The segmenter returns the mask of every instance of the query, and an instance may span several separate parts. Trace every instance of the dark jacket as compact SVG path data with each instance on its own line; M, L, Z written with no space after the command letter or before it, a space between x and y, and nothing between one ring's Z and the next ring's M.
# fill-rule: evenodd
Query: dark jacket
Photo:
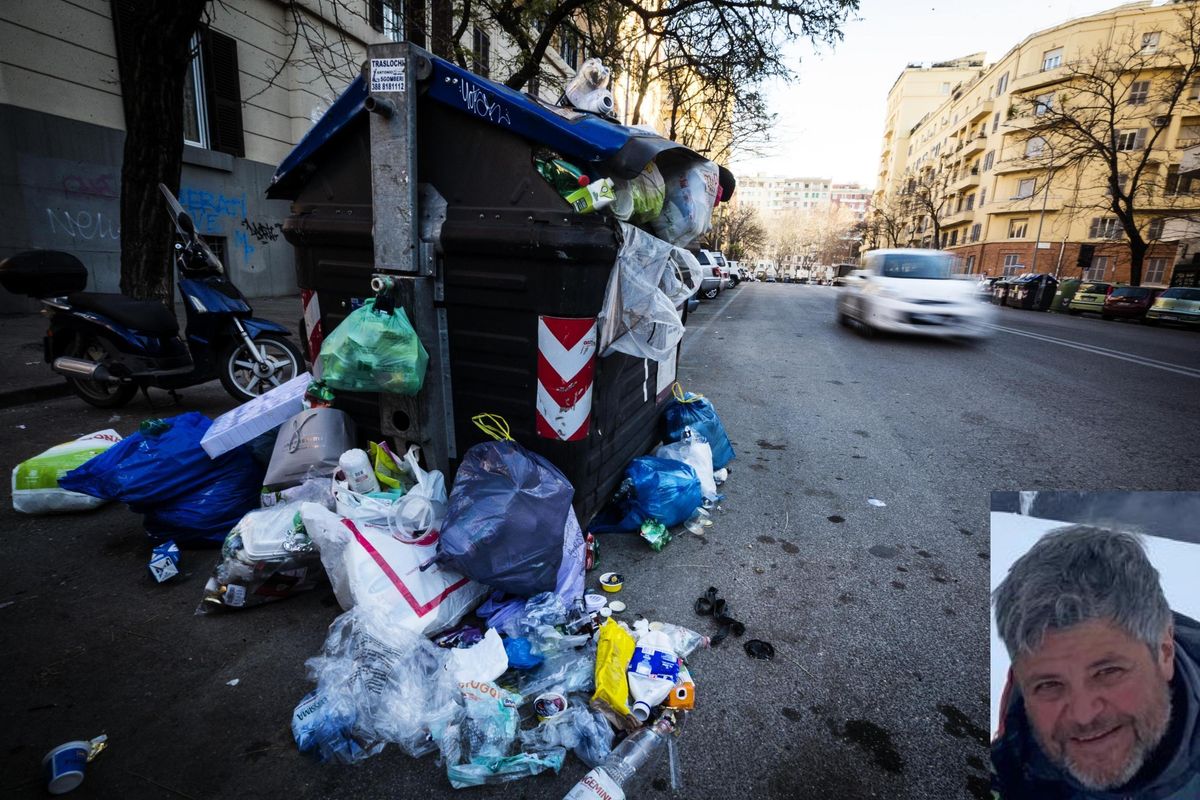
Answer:
M1003 710L1003 733L992 743L993 790L1001 800L1195 800L1200 797L1200 623L1176 612L1174 616L1175 636L1175 673L1171 683L1172 699L1172 720L1161 745L1130 783L1119 792L1100 792L1084 789L1072 777L1060 770L1043 754L1026 720L1023 700L1014 683L1010 686L1011 696Z

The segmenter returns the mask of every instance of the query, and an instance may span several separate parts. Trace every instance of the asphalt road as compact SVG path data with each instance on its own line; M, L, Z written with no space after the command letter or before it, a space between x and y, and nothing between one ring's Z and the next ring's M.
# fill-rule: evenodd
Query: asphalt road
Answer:
M1195 421L1200 335L1187 332L1002 309L994 338L977 345L888 337L868 341L833 323L833 289L758 282L726 292L690 317L679 378L717 404L738 453L716 523L704 538L685 534L656 555L635 536L611 535L602 540L601 567L625 573L628 612L713 630L691 607L707 586L718 586L751 637L774 643L775 661L752 661L734 638L693 658L699 701L680 742L686 797L985 798L986 794L988 514L990 489L1196 489L1200 467ZM309 687L302 662L318 651L337 609L327 588L241 614L193 616L216 553L185 551L183 580L155 586L144 569L149 548L135 514L110 506L89 515L36 519L0 509L0 650L7 691L0 694L0 796L43 797L37 763L53 744L106 732L111 746L92 765L76 797L439 797L456 795L431 757L415 762L393 748L353 769L313 763L296 752L289 728L292 708ZM0 410L0 448L10 465L72 435L112 426L126 434L153 412L139 399L116 418L71 399ZM560 798L586 768L571 755L561 774L467 792L476 797ZM216 414L230 405L219 387L184 392L184 408ZM643 796L671 796L660 764Z

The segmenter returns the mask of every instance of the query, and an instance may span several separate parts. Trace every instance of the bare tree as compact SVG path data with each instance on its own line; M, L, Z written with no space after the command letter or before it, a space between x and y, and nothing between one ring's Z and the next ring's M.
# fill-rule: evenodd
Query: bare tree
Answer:
M927 226L931 228L932 241L931 246L935 247L939 246L942 222L950 212L950 201L952 194L949 188L951 177L949 171L944 169L939 170L927 165L906 174L901 202L908 214L911 226L916 230L923 231Z
M734 204L723 204L714 212L712 227L704 239L706 249L721 251L729 260L740 260L760 254L767 242L767 233L755 208Z
M868 249L901 247L905 244L904 235L910 221L911 213L906 196L888 194L872 206L865 228L864 237L864 246Z
M1144 260L1154 238L1161 235L1154 219L1195 214L1194 203L1181 202L1176 194L1178 175L1161 162L1171 119L1200 80L1200 14L1194 1L1179 4L1176 29L1155 34L1135 33L1131 27L1123 38L1089 52L1064 65L1061 88L1021 100L1009 114L1027 121L1019 138L1032 167L1043 168L1048 175L1068 168L1099 177L1097 186L1083 186L1082 204L1112 214L1119 229L1101 221L1089 238L1118 238L1123 231L1130 256L1132 285L1141 285Z

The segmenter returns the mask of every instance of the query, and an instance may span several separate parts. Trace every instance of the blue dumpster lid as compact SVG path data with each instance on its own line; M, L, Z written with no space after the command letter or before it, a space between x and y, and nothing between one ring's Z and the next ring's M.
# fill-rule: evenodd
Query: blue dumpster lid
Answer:
M686 158L704 159L700 154L654 133L612 122L597 115L554 106L465 70L446 60L430 55L433 70L426 82L428 97L448 106L478 117L552 149L582 168L594 168L611 175L628 179L636 176L658 155L670 151ZM303 166L340 131L359 115L367 113L363 104L368 92L365 76L359 75L279 165L267 191L268 197L287 197L306 175ZM736 183L732 173L720 166L723 200L731 199Z

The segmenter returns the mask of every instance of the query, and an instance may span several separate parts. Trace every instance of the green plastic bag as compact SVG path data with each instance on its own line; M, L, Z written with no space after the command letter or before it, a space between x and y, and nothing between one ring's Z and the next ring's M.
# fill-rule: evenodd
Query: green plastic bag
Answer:
M374 311L374 299L370 299L344 319L323 342L320 352L321 376L326 385L336 390L382 392L410 395L418 392L422 386L428 361L428 355L402 307L397 306L391 315Z

